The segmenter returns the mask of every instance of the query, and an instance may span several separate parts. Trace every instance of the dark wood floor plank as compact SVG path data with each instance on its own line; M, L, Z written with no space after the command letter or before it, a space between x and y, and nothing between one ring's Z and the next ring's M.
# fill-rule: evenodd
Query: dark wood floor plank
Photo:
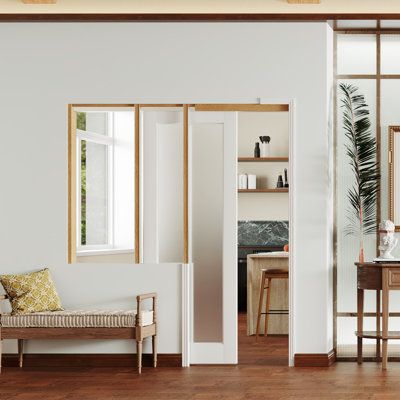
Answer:
M260 399L293 400L398 400L400 391L400 363L389 363L389 369L383 373L379 363L365 363L361 365L354 363L338 363L328 368L287 368L287 337L277 336L261 337L257 345L254 338L245 336L243 317L240 318L239 337L239 366L197 366L185 369L176 367L144 368L140 377L134 368L122 367L105 368L99 367L70 367L10 368L4 368L0 380L0 400L130 400L134 399L147 400L256 400Z

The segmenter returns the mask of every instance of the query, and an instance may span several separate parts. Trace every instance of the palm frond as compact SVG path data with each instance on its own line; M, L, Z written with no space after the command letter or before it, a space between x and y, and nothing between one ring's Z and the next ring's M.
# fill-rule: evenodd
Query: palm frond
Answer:
M379 167L376 159L377 149L376 139L372 134L368 106L363 95L358 94L358 88L353 85L342 83L340 86L342 97L341 101L343 110L343 126L347 140L346 147L346 153L349 158L350 165L354 174L355 181L352 187L348 191L348 198L350 206L347 214L348 224L346 227L346 234L360 234L362 240L363 235L376 233L377 224L376 217L376 209L380 178Z

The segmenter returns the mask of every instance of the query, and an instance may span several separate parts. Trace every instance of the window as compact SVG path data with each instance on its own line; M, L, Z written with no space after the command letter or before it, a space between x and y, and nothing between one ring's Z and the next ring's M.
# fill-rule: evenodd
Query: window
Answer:
M134 113L123 111L84 111L78 110L76 114L76 240L76 251L78 256L122 252L134 252Z

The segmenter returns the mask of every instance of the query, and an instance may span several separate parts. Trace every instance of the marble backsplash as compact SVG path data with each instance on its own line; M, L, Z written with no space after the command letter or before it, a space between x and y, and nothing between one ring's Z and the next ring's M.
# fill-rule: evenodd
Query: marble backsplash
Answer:
M282 246L288 243L289 227L289 221L238 221L238 246Z

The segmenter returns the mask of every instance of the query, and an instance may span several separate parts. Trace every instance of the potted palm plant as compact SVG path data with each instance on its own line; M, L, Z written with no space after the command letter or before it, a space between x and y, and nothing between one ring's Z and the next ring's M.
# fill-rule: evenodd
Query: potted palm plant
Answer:
M359 235L359 262L364 262L364 236L370 234L376 234L377 230L377 198L379 190L380 177L379 168L376 156L377 154L377 145L376 140L371 131L371 125L368 106L363 95L359 94L359 89L355 86L350 84L342 83L340 89L342 95L341 104L343 111L343 126L347 140L346 147L346 153L349 158L349 162L354 175L354 182L347 195L349 200L348 219L348 224L346 228L346 234Z

